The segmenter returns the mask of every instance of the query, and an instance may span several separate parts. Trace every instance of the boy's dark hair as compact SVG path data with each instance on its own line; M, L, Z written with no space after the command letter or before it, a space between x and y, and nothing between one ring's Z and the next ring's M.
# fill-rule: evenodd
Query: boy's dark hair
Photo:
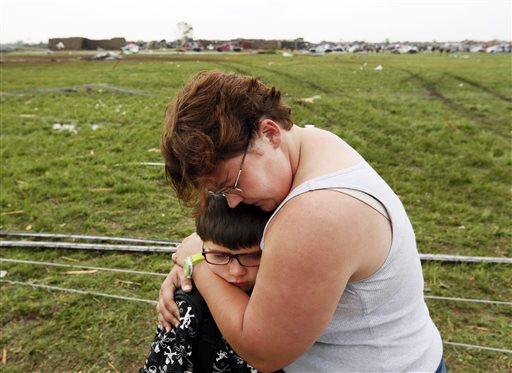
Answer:
M196 232L203 241L209 241L233 250L251 247L259 244L262 237L264 228L272 213L263 211L257 206L240 203L234 208L229 207L225 198L209 195L207 202L207 206L204 212L196 218Z

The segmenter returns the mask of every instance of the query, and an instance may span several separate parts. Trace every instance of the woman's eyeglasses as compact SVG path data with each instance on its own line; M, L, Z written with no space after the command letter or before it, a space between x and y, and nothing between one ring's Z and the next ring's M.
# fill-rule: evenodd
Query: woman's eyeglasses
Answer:
M233 185L221 191L217 192L212 191L208 191L209 194L215 196L221 196L225 198L231 195L239 195L244 191L238 187L239 180L241 175L244 162L249 148L249 144L248 144L244 152L239 169L237 176Z

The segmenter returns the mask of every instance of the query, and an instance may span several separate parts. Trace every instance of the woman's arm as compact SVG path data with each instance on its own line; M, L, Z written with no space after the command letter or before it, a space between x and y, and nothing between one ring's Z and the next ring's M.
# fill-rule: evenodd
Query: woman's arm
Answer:
M330 320L349 279L377 270L382 261L381 251L388 251L390 242L389 227L385 227L381 216L370 208L353 198L334 191L318 191L298 196L287 203L274 219L265 239L265 246L255 287L250 298L241 290L233 287L209 271L204 263L199 263L194 269L194 281L207 303L220 330L237 353L254 367L262 371L271 371L290 364L308 349L320 336Z
M172 256L179 259L173 259L181 265L174 265L172 269L162 284L159 293L159 298L156 307L158 320L163 329L170 331L173 325L176 326L179 324L179 311L174 300L175 291L181 287L182 291L189 292L192 290L193 282L185 277L181 266L185 257L201 251L202 241L196 233L194 233L182 240L182 244L178 246L179 252Z

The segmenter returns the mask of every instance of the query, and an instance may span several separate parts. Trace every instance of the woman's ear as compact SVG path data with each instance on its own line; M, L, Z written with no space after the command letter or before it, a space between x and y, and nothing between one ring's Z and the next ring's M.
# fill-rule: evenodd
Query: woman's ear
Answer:
M261 137L266 139L274 148L278 148L280 146L282 138L281 139L282 132L281 134L282 129L276 122L270 119L262 119L259 124L258 133Z

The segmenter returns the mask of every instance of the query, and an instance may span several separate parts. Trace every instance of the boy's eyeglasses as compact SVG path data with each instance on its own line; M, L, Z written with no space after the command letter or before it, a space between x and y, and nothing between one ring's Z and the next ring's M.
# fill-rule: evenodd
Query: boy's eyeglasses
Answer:
M238 185L242 170L245 159L249 148L249 144L248 144L244 152L239 169L237 176L233 185L221 191L217 192L212 191L208 191L209 194L217 197L221 196L225 198L231 195L239 195L244 191L238 187Z
M227 265L234 257L241 266L248 267L255 267L260 265L261 253L245 254L231 254L222 252L212 251L207 251L203 249L202 254L205 258L206 262L213 265Z

